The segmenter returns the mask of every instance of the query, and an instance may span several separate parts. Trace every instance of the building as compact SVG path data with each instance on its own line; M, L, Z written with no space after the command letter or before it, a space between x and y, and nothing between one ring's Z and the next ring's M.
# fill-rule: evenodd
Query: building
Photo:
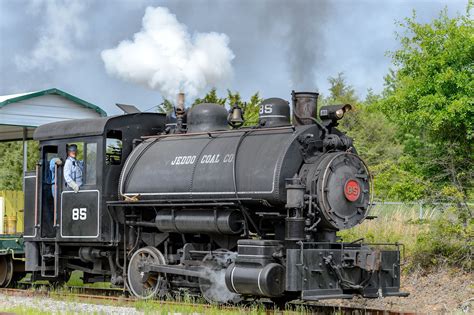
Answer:
M106 112L98 106L58 89L54 88L47 90L0 96L0 141L8 141L32 139L34 129L40 125L61 120L101 117L107 116Z
M98 106L58 89L52 87L52 89L9 95L0 96L0 141L23 141L23 170L26 171L27 145L27 140L32 139L34 130L40 125L63 120L102 117L108 116L106 112Z

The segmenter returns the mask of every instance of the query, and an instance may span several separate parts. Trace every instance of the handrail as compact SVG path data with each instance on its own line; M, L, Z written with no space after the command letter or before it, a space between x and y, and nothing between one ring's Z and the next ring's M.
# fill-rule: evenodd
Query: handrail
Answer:
M55 162L55 175L54 190L54 194L53 198L54 202L54 222L53 226L57 226L57 207L58 193L57 188L58 176L58 166Z
M35 190L35 208L34 206L35 220L34 224L35 232L35 236L36 234L36 230L38 223L38 196L39 182L38 184L39 178L39 164L36 164L36 169Z

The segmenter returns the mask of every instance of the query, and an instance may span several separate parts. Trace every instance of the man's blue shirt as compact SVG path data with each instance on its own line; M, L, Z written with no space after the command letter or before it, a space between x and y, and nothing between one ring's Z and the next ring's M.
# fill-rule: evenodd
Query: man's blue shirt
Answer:
M82 186L83 182L82 183L83 171L83 165L82 161L77 161L75 158L69 157L66 160L64 167L63 174L64 172L64 178L69 187L69 185L70 181L74 181L80 187Z

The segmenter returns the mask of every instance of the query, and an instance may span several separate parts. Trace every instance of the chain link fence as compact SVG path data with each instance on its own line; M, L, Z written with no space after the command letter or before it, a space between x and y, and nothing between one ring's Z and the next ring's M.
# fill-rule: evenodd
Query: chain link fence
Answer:
M372 208L369 215L378 216L382 216L390 214L393 214L397 212L401 212L407 215L407 217L416 217L421 220L433 219L440 214L444 212L449 208L456 205L454 203L438 202L426 202L422 201L410 202L379 201L378 201L374 201L372 204ZM474 203L466 203L470 207L474 205Z

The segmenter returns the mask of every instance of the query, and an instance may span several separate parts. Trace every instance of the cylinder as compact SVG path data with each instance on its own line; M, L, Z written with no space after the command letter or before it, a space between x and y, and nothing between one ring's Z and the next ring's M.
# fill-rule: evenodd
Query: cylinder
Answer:
M269 297L277 297L282 295L285 290L285 269L282 265L275 263L270 263L264 266L246 265L240 265L232 264L227 268L225 278L226 285L229 290L236 293L244 295L251 295Z
M290 241L294 241L303 240L305 237L305 218L299 217L289 217L285 219L285 240Z
M155 222L158 229L163 232L188 233L221 234L238 234L242 232L243 228L244 219L240 211L236 210L160 210L157 215Z
M293 119L293 125L297 126L314 124L314 120L317 115L317 101L319 94L314 92L298 92L292 91Z

